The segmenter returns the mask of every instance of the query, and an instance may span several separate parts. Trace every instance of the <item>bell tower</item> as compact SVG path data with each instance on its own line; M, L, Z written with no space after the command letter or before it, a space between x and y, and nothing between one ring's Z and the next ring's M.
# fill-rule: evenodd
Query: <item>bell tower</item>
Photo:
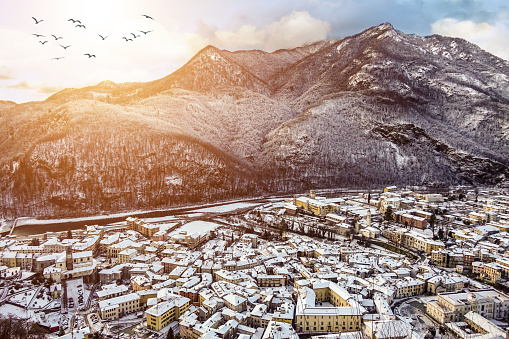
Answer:
M72 251L71 246L68 246L66 249L66 269L68 270L72 270L73 268L73 264Z

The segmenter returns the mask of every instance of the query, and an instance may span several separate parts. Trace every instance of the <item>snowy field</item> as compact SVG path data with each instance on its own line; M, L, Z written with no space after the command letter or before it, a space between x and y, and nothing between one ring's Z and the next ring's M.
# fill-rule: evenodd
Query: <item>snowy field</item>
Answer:
M11 303L15 304L22 308L27 308L32 310L45 309L56 307L58 307L60 304L59 300L54 300L49 296L47 294L47 289L42 286L37 288L27 289L20 293L15 294L8 299Z
M27 317L33 317L34 313L34 311L23 308L10 304L5 304L1 306L0 307L0 314L4 315L5 316L12 315L18 317L18 318L27 319Z
M182 231L186 231L189 233L200 232L213 231L218 227L221 225L212 222L200 221L193 221L191 222L186 224L174 231L177 232Z
M51 219L47 219L25 218L18 218L17 220L16 227L24 225L33 225L61 223L70 222L84 221L88 221L92 222L95 220L101 220L107 218L127 217L134 213L130 212L128 213L123 213L103 215L92 216L80 218L73 218Z
M24 307L28 307L28 306L31 302L37 291L37 288L32 288L34 289L26 290L23 292L17 294L9 298L9 301L16 304Z
M16 226L39 224L49 224L70 222L83 221L90 221L92 224L94 220L99 220L107 218L112 218L127 217L137 212L143 213L156 211L158 210L150 210L146 211L136 211L103 215L92 216L80 218L45 219L46 220L27 217L17 218ZM233 211L237 209L261 205L258 203L246 203L241 202L212 207L202 208L193 211L193 212L214 213L220 213ZM152 218L142 218L148 222L156 222L162 221L171 220L171 216L164 216L166 217Z
M232 204L224 205L193 210L193 212L210 213L222 213L229 212L244 208L252 207L260 205L259 203L234 203Z

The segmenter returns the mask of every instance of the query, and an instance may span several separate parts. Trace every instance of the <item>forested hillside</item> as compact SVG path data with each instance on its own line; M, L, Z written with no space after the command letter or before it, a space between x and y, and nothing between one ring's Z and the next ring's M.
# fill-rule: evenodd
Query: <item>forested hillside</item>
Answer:
M180 69L164 78L147 83L116 84L108 81L87 88L63 90L42 102L19 104L0 101L0 169L0 214L5 218L20 216L74 216L109 212L161 208L193 202L205 202L279 192L293 193L311 188L351 187L379 187L383 185L469 184L507 186L509 177L509 63L494 56L463 40L438 36L422 37L401 33L387 23L341 40L327 40L290 50L229 52L208 45Z

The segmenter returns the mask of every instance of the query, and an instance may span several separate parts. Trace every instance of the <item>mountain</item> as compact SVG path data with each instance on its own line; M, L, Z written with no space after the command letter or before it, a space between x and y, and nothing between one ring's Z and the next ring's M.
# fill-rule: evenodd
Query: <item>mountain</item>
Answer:
M435 35L426 37L405 34L396 30L389 24L382 24L341 40L326 40L297 48L269 53L257 50L229 52L208 45L178 70L164 78L150 82L117 84L107 81L85 88L64 90L41 102L18 104L0 101L0 131L4 137L0 142L0 203L2 216L74 216L127 210L159 208L192 202L202 202L280 192L291 193L311 188L352 187L372 187L390 184L403 185L469 184L507 186L509 181L508 113L509 109L509 63L464 40Z

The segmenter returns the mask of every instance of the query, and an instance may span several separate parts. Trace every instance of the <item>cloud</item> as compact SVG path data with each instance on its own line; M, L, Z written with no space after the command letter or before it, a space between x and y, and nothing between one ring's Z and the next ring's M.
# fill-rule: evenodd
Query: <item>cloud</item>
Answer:
M4 69L0 68L0 80L10 80L14 78L10 72Z
M36 92L44 94L52 94L61 90L65 88L61 86L48 85L50 84L45 83L34 85L35 84L30 84L26 81L22 81L17 83L5 86L4 88L8 89L23 90L36 90Z
M34 89L34 87L29 85L26 81L24 81L14 84L5 86L5 88L10 89Z
M446 18L433 22L431 25L431 29L433 33L452 37L458 37L463 38L477 45L487 51L506 60L509 60L509 29L504 22L499 21L493 25L485 22L478 23L468 20L461 21L451 18Z
M261 49L270 52L279 49L292 48L301 46L305 44L325 39L330 29L329 23L313 17L306 11L295 11L290 14L281 18L279 21L273 22L261 28L251 25L244 25L235 31L217 30L213 33L213 28L200 21L198 24L198 33L211 44L221 48L225 48L230 50L247 49Z
M284 17L279 21L271 24L266 29L268 36L266 43L266 48L269 50L275 50L281 48L288 48L297 47L307 43L325 39L330 29L330 24L322 20L311 17L308 12L294 12L291 14Z

